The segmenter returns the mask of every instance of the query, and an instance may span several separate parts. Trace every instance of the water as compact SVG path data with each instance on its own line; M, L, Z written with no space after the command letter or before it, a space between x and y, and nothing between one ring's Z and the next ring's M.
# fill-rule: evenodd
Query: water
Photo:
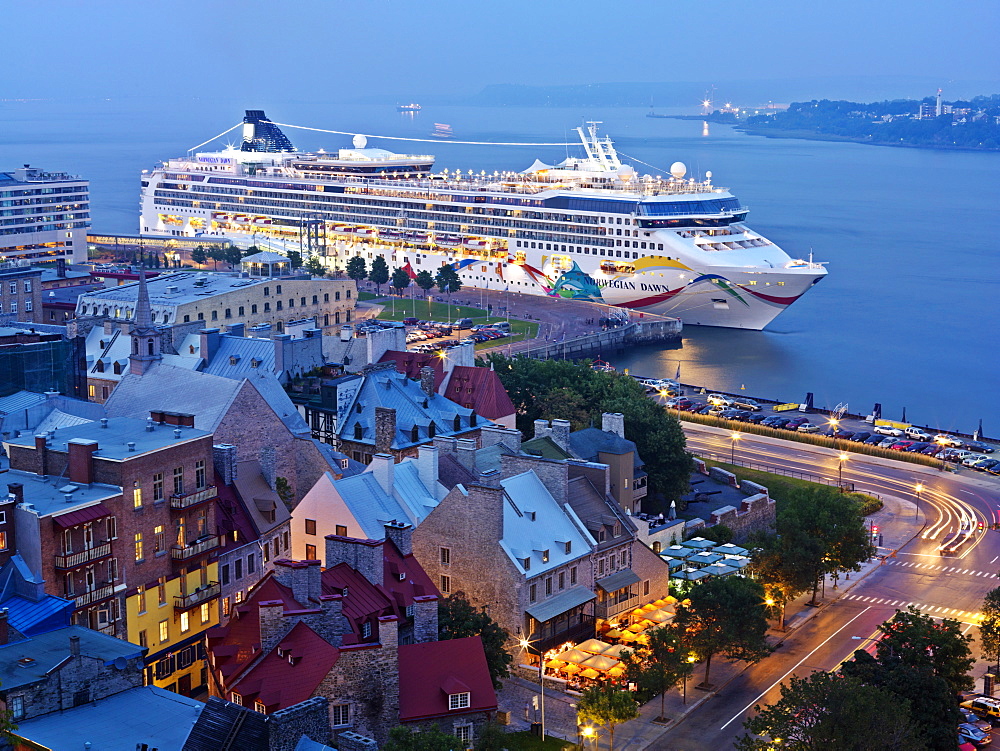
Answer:
M931 426L971 432L981 418L988 435L1000 433L994 324L999 309L1000 263L992 227L1000 194L1000 154L936 151L753 137L713 124L705 137L701 122L646 118L644 109L598 110L434 107L413 115L396 113L393 106L342 105L332 92L328 101L261 104L210 99L170 103L156 98L73 102L0 102L0 170L26 163L81 174L90 178L95 231L134 232L137 226L139 173L160 159L175 156L239 121L245 107L262 106L277 121L356 132L429 138L436 122L452 125L456 140L507 141L576 141L572 128L589 119L601 120L622 153L656 166L639 169L663 175L674 160L684 161L695 176L711 169L714 183L731 188L751 210L749 224L793 254L829 262L830 275L761 332L689 327L681 350L636 349L613 361L642 375L673 376L680 361L682 380L711 388L794 401L813 391L818 405L849 404L851 411L867 413L878 400L886 417L899 418L905 406L908 418ZM438 154L438 167L485 170L524 169L537 157L550 163L562 159L568 150L560 147L479 147L439 142L420 144L375 140L371 144L406 152ZM336 148L349 145L346 137L286 129L299 149Z

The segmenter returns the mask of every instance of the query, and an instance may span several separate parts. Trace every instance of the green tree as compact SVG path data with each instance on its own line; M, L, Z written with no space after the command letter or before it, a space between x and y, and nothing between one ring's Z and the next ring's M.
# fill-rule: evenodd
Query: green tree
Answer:
M447 294L448 298L448 320L450 324L450 301L452 293L461 289L462 284L457 272L453 266L449 265L443 265L438 270L435 276L435 282L441 292Z
M616 725L639 717L638 706L631 693L611 684L603 684L586 689L577 702L577 724L583 726L607 726L609 734L610 751L614 751L614 732Z
M785 630L785 609L788 602L814 585L813 570L810 564L814 557L813 550L821 545L819 541L800 534L793 534L794 530L783 535L767 534L755 537L751 554L751 571L764 588L766 603L778 610L779 630Z
M307 271L313 276L322 277L326 275L326 270L322 262L318 256L312 255L309 258L304 265Z
M705 662L704 686L710 686L710 669L713 656L720 653L729 659L754 663L765 657L771 650L766 641L767 621L763 586L755 580L737 576L710 579L696 584L688 594L689 606L678 606L675 622L685 633L686 644Z
M417 729L401 726L396 726L390 731L388 742L381 746L383 751L459 751L466 747L464 742L459 740L455 735L445 733L436 727L429 726Z
M242 251L237 246L228 246L222 253L222 257L218 260L223 260L231 267L235 267L239 265L243 257Z
M375 284L378 295L379 294L381 285L389 281L389 269L384 257L380 255L376 255L372 262L368 276L369 280Z
M287 251L287 256L289 260L291 269L298 269L303 265L303 261L302 254L298 251Z
M226 261L226 250L217 246L213 246L208 250L207 255L213 262L214 269L217 270L217 265L219 261Z
M482 641L490 673L496 691L503 687L499 679L508 677L512 657L505 647L510 637L509 633L498 624L482 609L474 608L465 597L463 592L457 592L451 596L439 601L438 614L439 640L444 640L469 637L479 635Z
M511 745L507 734L497 722L488 721L479 731L474 741L474 747L475 751L503 751Z
M586 427L590 421L590 415L580 394L570 388L565 387L552 389L539 398L539 405L542 413L549 419L565 419L570 421L573 430L578 430Z
M290 508L293 495L291 486L287 478L279 476L275 480L275 491L281 500Z
M404 290L410 285L411 280L406 271L401 268L396 268L392 274L390 282L397 295L402 295Z
M623 650L621 654L621 660L625 667L625 675L628 681L637 685L640 690L649 695L660 694L661 700L660 722L665 719L665 693L687 677L692 672L693 664L688 658L689 654L684 648L683 631L671 624L648 631L648 644L638 647L635 651Z
M353 279L355 282L359 282L367 277L368 274L365 259L361 256L354 256L347 261L346 266L346 272L349 278Z
M208 260L208 256L203 245L198 245L191 251L190 256L192 262L198 265L203 265Z
M1000 671L1000 586L991 590L985 595L981 610L983 617L979 627L981 653L984 660L996 661L998 666L997 670Z
M817 671L805 678L792 677L790 683L781 686L782 698L772 705L754 707L755 715L744 723L744 728L757 737L744 736L735 743L737 751L771 751L780 738L780 748L792 751L920 751L925 748L914 729L908 701L899 700L886 690L864 684L857 679L840 674Z
M959 692L973 689L974 683L968 674L974 664L969 647L971 637L962 634L959 622L948 619L937 621L911 607L905 611L899 611L879 628L882 634L876 645L875 656L864 650L855 651L854 658L841 667L841 672L866 684L887 690L898 699L909 702L915 728L930 751L953 751L955 744L955 727L961 719L956 707Z
M418 287L422 289L425 295L435 286L434 278L429 270L422 270L417 273L415 281ZM429 299L428 301L428 311L431 310Z
M734 535L733 530L727 525L717 524L712 526L706 527L700 531L700 536L721 545L727 544L732 542Z

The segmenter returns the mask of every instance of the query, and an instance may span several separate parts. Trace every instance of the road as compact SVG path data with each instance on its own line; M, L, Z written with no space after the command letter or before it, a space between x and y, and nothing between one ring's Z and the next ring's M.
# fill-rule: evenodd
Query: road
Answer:
M933 617L951 617L963 623L963 631L973 631L982 596L997 584L997 570L1000 566L1000 532L979 530L979 522L990 522L1000 504L1000 488L996 483L907 464L856 456L843 466L843 480L855 482L857 489L916 499L916 483L925 485L919 501L928 521L915 538L859 583L788 636L774 654L740 674L648 748L676 751L714 751L729 748L744 732L742 724L757 703L771 703L780 698L780 685L792 675L804 676L816 670L833 670L877 633L878 626L900 609L912 605ZM835 477L838 472L836 453L829 449L747 435L740 443L737 457L780 468ZM697 425L684 424L690 448L696 452L731 453L728 431ZM936 552L942 538L961 524L974 526L967 544L955 556L943 557Z

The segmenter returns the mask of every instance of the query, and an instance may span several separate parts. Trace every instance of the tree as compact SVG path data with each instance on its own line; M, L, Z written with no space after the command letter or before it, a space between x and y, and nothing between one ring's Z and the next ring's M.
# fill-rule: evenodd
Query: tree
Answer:
M955 726L961 721L956 707L959 692L972 689L975 684L968 674L974 664L969 647L971 637L962 634L959 622L947 619L938 622L912 607L898 612L878 629L883 633L877 642L874 656L864 649L855 652L854 658L842 666L841 672L866 684L887 690L899 700L908 700L916 730L930 751L953 751L955 744Z
M291 501L293 496L292 488L287 478L279 476L275 478L275 491L281 500L290 508Z
M457 273L454 267L450 265L443 265L438 270L435 276L435 282L441 292L447 294L448 298L448 319L450 324L450 299L452 293L461 289L461 282Z
M434 277L428 270L421 270L417 275L415 280L417 285L422 289L426 296L429 291L435 286ZM428 299L428 311L430 311L430 302Z
M730 527L720 524L716 524L700 530L700 535L704 538L712 541L719 545L727 544L732 542L734 536L734 532Z
M438 613L439 640L462 638L479 635L482 641L490 674L497 691L503 687L499 679L508 677L512 657L505 647L510 635L483 610L474 608L465 597L463 592L458 592L439 602Z
M757 705L754 709L755 715L744 723L744 727L758 738L745 735L736 742L737 751L767 751L776 747L775 740L781 739L780 747L792 751L808 751L824 749L842 749L854 751L919 751L925 748L915 732L908 702L899 700L886 690L864 684L857 679L840 674L817 671L805 678L792 677L790 683L781 687L782 697L776 703L763 707Z
M475 739L474 746L475 751L503 751L510 745L510 741L506 732L496 722L488 721L480 730Z
M368 273L366 263L364 258L360 256L354 256L347 261L346 266L346 272L349 278L353 279L355 282L359 282L367 277Z
M570 421L572 430L578 430L586 427L590 421L590 415L580 394L569 388L557 388L549 391L539 398L539 405L543 414L549 419L565 419Z
M984 659L997 662L1000 672L1000 587L996 587L985 595L981 610L983 617L979 627L981 652Z
M199 245L191 251L190 256L192 262L198 265L203 265L208 260L208 256L203 245Z
M232 267L239 265L243 257L242 251L237 246L228 246L223 252L223 257L219 260L223 260Z
M811 588L814 584L813 569L809 564L813 559L813 548L819 547L819 541L790 532L783 535L767 534L755 536L751 556L751 570L758 581L763 585L767 604L778 607L779 630L785 630L785 610L787 602Z
M401 268L396 268L392 274L390 282L397 295L402 295L404 290L410 285L411 280L406 271Z
M683 632L672 624L648 631L648 645L638 647L635 651L623 650L621 654L621 660L625 667L625 675L628 681L637 685L641 691L651 695L659 694L661 698L661 708L659 720L663 722L665 713L665 693L687 677L692 672L693 664L688 658L690 654L684 649Z
M616 725L637 718L639 714L637 703L630 692L617 687L612 684L603 684L586 689L577 702L577 725L587 725L608 726L610 751L614 751L614 730Z
M453 734L444 733L436 727L411 728L403 726L396 726L389 732L389 741L381 747L384 751L459 751L467 746Z
M704 686L709 687L711 660L715 654L721 654L730 659L756 663L772 651L765 639L768 626L763 586L755 580L736 576L727 576L700 582L693 587L688 595L689 605L678 606L675 622L685 633L686 641L697 655L705 661Z
M368 276L369 280L375 284L377 293L380 294L380 289L381 285L389 281L389 269L384 257L380 255L376 255L372 262Z
M225 249L216 246L209 249L207 253L208 256L213 262L214 269L217 270L217 262L226 260L226 253Z
M287 251L287 255L290 264L290 268L294 270L300 268L303 264L302 254L298 251Z
M306 269L311 275L321 277L325 276L326 270L322 262L318 256L312 255L309 258L304 265Z

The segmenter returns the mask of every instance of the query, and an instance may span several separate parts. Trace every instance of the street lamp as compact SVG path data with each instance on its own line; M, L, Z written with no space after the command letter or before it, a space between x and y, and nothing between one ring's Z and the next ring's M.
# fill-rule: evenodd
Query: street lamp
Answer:
M589 726L582 728L581 733L584 739L585 744L589 741L593 742L596 747L596 742L597 732L595 728Z
M919 505L921 498L921 493L924 489L923 484L918 482L915 486L916 501L915 508L915 519L917 519L919 512Z
M843 490L843 485L842 472L844 463L849 459L849 455L843 452L838 455L838 483L839 489L842 494Z
M542 650L538 650L539 664L540 694L541 737L543 742L545 738L545 714L544 691L544 655ZM530 644L528 640L521 638L519 641L519 646L530 654L531 653Z
M838 433L839 433L839 418L828 418L828 424L832 431L834 446L836 446Z
M740 433L734 430L731 435L731 464L735 464L735 448L736 444L742 437Z
M685 672L683 686L683 704L686 705L686 688L690 670ZM696 658L694 655L690 654L687 658L687 662L691 665L696 662Z

